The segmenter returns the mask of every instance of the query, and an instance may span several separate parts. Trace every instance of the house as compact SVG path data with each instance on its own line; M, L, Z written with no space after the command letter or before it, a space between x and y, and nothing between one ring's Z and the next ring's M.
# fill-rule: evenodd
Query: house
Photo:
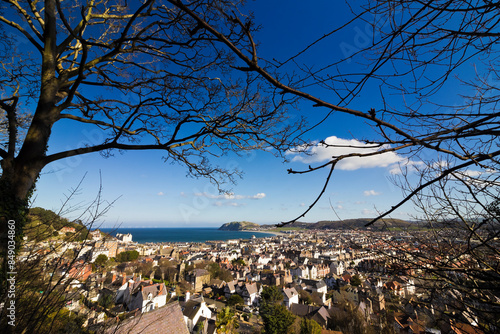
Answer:
M131 279L118 289L115 301L118 303L123 303L129 311L137 309L144 313L144 312L148 312L161 307L166 304L167 293L165 283L154 284L150 281L143 281L139 278L135 280Z
M104 255L108 258L110 257L109 250L108 248L104 247L97 247L99 248L94 248L90 251L89 258L90 262L95 262L95 261L99 255L103 254Z
M72 265L68 270L68 276L71 278L79 280L83 282L86 281L89 276L92 272L92 268L91 264L87 263L85 263L82 261L78 261Z
M335 275L339 276L343 274L345 270L344 263L341 261L335 261L330 264L330 273Z
M324 280L310 280L304 279L300 281L305 284L305 288L306 290L310 290L312 292L316 292L320 294L326 294L327 292L327 286Z
M166 287L164 283L154 284L150 284L150 282L145 282L143 281L131 292L129 301L127 303L127 309L130 310L139 309L142 313L149 312L160 307L164 306L166 303L167 294Z
M259 295L258 286L257 288L257 283L245 283L247 284L238 285L236 288L236 293L238 293L243 299L245 303L245 305L249 306L257 303L257 299Z
M118 248L118 242L115 240L106 240L102 241L97 241L94 246L96 248L105 248L109 251L108 252L107 256L111 258L112 257L116 257Z
M125 234L117 233L116 236L117 239L123 242L132 242L132 234L129 233Z
M234 281L227 282L227 283L224 287L224 295L226 299L229 299L232 294L236 293L236 287L238 283L236 280L232 280Z
M170 333L183 334L189 334L189 332L180 306L178 302L174 302L168 304L163 307L148 313L144 313L140 316L134 317L118 323L111 326L106 329L105 334L139 333L144 334Z
M292 304L290 308L290 312L295 315L304 318L315 320L322 328L326 328L329 320L330 316L327 309L323 306L320 307L303 304Z
M299 295L295 288L293 287L291 288L287 288L283 289L284 300L283 301L284 305L288 308L290 308L292 304L298 304L299 302Z
M307 266L297 266L299 267L291 268L290 270L290 274L293 276L291 277L304 278L309 278L309 271Z
M307 267L309 274L306 278L313 279L317 279L318 277L318 273L317 266L313 264L309 265Z
M94 230L89 232L89 237L93 240L100 240L101 238L101 231L98 229Z
M203 297L189 299L186 295L186 301L181 305L182 311L184 318L184 320L190 333L192 333L198 322L198 321L206 319L212 319L212 312L208 307Z
M194 291L202 291L204 283L205 284L209 285L210 281L210 274L207 270L203 269L194 269L188 273L185 277L186 281L190 283L191 283L192 286Z
M427 333L426 329L425 324L418 321L406 314L398 312L394 313L394 327L397 333L421 334Z
M74 227L70 227L67 226L63 227L60 229L61 234L62 233L76 233L76 231Z
M384 290L390 291L392 293L396 295L403 296L404 294L404 290L402 285L396 281L389 281L383 285Z

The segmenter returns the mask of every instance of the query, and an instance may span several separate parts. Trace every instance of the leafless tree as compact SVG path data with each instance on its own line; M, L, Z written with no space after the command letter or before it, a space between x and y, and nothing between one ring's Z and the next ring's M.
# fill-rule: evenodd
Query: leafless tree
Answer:
M97 192L97 196L90 202L83 204L77 200L83 180L67 193L58 212L54 214L53 218L75 229L75 233L53 235L53 227L57 223L49 218L36 216L30 218L31 222L28 227L27 240L23 240L22 250L16 258L15 289L15 297L3 294L0 312L0 329L7 333L41 333L54 332L81 333L84 317L76 315L65 308L69 302L80 299L81 290L73 288L72 284L83 279L86 267L90 265L85 254L96 245L87 240L90 229L98 227L102 218L112 206L114 202L109 202L103 199L101 186ZM11 300L15 300L15 327L7 323L13 319L7 316L11 313L8 308ZM74 216L71 220L61 218L61 214Z
M211 159L228 153L260 149L269 150L278 155L299 143L296 132L302 123L301 119L289 120L285 105L289 102L256 73L239 69L236 50L251 50L256 45L249 34L255 30L251 18L238 10L239 2L211 0L190 2L149 0L132 4L122 1L92 1L64 2L57 0L41 1L4 1L1 6L0 25L3 36L1 62L2 97L0 101L2 126L0 198L2 249L6 250L7 220L16 220L17 236L22 236L25 209L37 179L46 164L65 158L97 152L107 156L115 150L164 150L165 159L185 165L190 175L206 177L217 183L235 178L241 172L212 164ZM88 145L57 152L47 151L54 124L59 122L73 123L99 130L101 139Z
M310 173L322 168L331 168L326 183L318 198L302 216L310 210L323 194L337 164L344 159L377 155L396 152L402 156L401 174L394 179L403 191L402 201L382 210L372 223L388 216L406 203L413 202L422 214L415 218L427 222L425 233L416 233L400 245L387 245L398 250L395 257L390 254L394 263L417 271L428 291L434 291L429 302L440 301L441 315L450 315L489 332L498 331L499 281L500 256L498 211L499 197L499 153L498 70L499 7L497 3L484 1L376 1L357 8L352 5L352 20L332 31L331 36L341 30L354 31L354 42L343 44L344 57L320 69L311 70L304 65L305 76L287 91L312 101L317 106L357 116L370 123L377 134L371 138L361 138L359 147L348 146L352 153L335 155L329 162L302 171L290 170L289 173ZM380 90L380 98L367 112L355 109L358 94L374 87ZM306 94L306 89L313 85L337 93L337 105ZM301 56L328 39L331 34L326 34L292 58L276 65L282 66L289 62L299 62ZM352 62L364 65L353 70ZM341 147L320 143L333 149ZM408 246L418 245L417 249Z

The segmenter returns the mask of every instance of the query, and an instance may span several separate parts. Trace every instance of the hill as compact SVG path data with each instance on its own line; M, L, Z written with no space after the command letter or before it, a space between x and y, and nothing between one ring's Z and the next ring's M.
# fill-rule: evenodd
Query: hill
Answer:
M30 208L27 218L27 223L24 229L24 235L28 237L28 240L39 242L48 239L65 239L69 240L82 241L86 238L88 231L81 221L73 222L61 216L52 211L38 207ZM68 228L70 231L73 227L75 232L64 232L63 228Z
M241 222L231 222L223 224L219 229L219 230L232 231L238 231L254 229L256 228L259 229L262 227L258 224L250 222L243 221Z
M315 223L295 222L286 226L288 228L313 229L322 229L324 230L329 229L338 230L363 229L384 230L388 230L398 228L407 228L416 227L419 225L399 219L385 219L368 227L364 226L369 223L372 219L368 218L359 218L357 219L350 219L335 221L320 221ZM261 227L266 229L269 228L277 228L273 225L262 225Z

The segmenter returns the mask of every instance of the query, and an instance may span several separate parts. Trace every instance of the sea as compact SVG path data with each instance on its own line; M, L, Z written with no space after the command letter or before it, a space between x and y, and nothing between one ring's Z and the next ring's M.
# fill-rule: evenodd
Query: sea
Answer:
M251 231L228 231L220 230L217 228L99 228L102 232L107 233L115 237L117 233L127 234L128 233L132 234L132 241L140 243L163 242L201 242L218 240L241 239L249 239L255 236L255 238L260 238L272 236L274 234L268 233L263 233Z

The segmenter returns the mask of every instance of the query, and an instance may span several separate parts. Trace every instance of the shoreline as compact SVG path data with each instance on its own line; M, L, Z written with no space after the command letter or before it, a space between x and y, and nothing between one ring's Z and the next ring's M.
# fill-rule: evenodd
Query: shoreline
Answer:
M230 240L247 240L252 239L254 235L256 239L267 238L280 235L281 233L277 232L254 230L247 230L231 231L214 229L210 228L209 236L204 233L196 233L197 229L202 230L206 228L136 228L125 228L127 227L115 229L103 228L98 229L102 232L108 234L114 238L117 233L123 233L121 234L132 233L132 243L145 244L185 243L207 243L215 241L219 241L224 242ZM173 236L162 238L163 235L166 231L169 235L170 230L178 232ZM183 229L185 233L179 234ZM193 235L193 238L187 237L189 235Z

